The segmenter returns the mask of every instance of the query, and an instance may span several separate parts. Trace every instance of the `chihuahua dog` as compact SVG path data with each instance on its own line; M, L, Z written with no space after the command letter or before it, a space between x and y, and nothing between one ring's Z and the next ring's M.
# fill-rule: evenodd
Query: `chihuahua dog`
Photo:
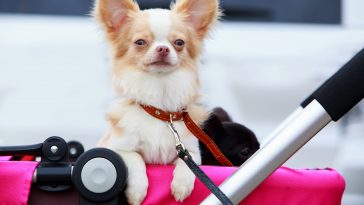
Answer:
M127 165L129 172L125 193L129 204L141 204L147 193L148 183L145 164L175 164L173 179L171 183L171 193L177 201L182 201L189 196L194 187L195 176L181 159L177 157L174 137L165 122L153 117L142 109L140 105L149 105L168 112L188 111L194 122L201 125L208 117L208 111L199 104L200 98L198 72L198 63L204 40L208 34L210 29L218 19L220 14L217 0L179 0L172 4L171 9L154 9L140 10L138 4L132 0L96 0L94 11L94 15L104 30L108 41L111 47L112 59L112 80L113 86L119 98L114 102L107 116L110 126L97 145L109 148L119 153ZM192 135L181 120L174 123L182 141L196 163L200 164L201 160L198 139Z
M218 107L212 110L210 117L204 122L203 129L210 137L221 150L224 155L231 161L233 165L238 166L242 164L250 157L259 149L260 145L254 133L249 129L243 125L232 121L231 117L228 114L224 109ZM207 165L219 165L219 163L216 159L210 152L203 143L200 142L200 148L201 152L202 164Z

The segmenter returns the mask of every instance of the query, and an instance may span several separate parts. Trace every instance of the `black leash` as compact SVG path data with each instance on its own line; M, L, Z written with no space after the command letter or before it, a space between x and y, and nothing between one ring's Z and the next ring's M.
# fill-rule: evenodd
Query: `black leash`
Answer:
M193 160L189 153L186 149L178 149L178 155L187 165L196 176L222 203L224 205L233 205L233 204L229 198L214 184L211 180L198 166Z
M187 149L184 146L181 141L177 131L176 130L173 124L173 123L172 119L169 123L168 121L168 126L172 132L175 138L176 142L176 148L178 156L178 157L182 159L190 169L203 184L220 200L223 205L233 205L233 204L229 198L214 184L211 180L199 167L193 160Z

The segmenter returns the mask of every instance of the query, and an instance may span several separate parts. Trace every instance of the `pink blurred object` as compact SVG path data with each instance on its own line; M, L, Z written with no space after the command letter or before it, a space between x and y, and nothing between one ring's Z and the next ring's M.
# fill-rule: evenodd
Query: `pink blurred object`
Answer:
M11 159L13 157L9 156L0 156L0 161L7 161Z
M11 158L9 157L1 157L0 160L0 204L9 205L26 205L28 201L29 194L32 182L33 173L38 164L37 162L25 161L5 161Z
M291 169L286 167L282 167L277 170L244 200L239 204L244 205L297 205L340 205L345 186L345 182L343 178L339 173L332 169ZM176 202L170 192L170 185L172 178L173 166L149 166L147 170L149 181L149 185L148 194L143 204L147 205L158 204L164 204L173 205L182 204L191 205L198 204L204 200L210 193L208 189L198 180L196 180L194 190L189 198L182 203ZM216 184L220 184L225 179L238 169L235 167L200 166L203 170Z
M291 169L286 167L282 167L277 170L243 201L239 204L244 205L283 205L287 204L292 205L308 204L313 205L340 205L343 192L345 187L345 183L343 178L339 173L332 169ZM17 161L6 161L6 158L0 158L0 204L26 205L28 200L33 173L38 163L37 162ZM147 205L158 204L169 205L186 204L190 205L199 204L211 192L198 180L196 180L194 190L189 198L182 203L176 202L170 192L170 185L174 167L172 166L162 166L150 165L146 168L149 180L149 185L148 194L143 204ZM234 167L200 166L216 184L220 184L223 180L232 174L238 168ZM75 199L75 203L79 200Z

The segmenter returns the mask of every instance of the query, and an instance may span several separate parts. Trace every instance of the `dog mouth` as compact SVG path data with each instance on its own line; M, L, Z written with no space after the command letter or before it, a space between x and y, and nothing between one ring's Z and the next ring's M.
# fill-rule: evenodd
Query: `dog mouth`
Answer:
M175 70L175 66L170 62L164 61L156 61L149 63L146 67L146 71L153 73L162 74L167 74Z
M149 64L149 66L150 66L165 67L173 65L169 62L163 61L155 61Z

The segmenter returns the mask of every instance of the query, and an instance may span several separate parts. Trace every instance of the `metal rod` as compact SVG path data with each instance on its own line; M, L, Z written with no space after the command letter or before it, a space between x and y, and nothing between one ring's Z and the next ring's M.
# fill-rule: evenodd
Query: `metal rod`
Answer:
M264 138L262 144L261 142L261 147L263 147L267 144L282 130L294 119L301 113L303 109L302 107L299 107L295 110L287 117L285 119L275 130L266 137Z
M286 126L278 131L275 137L269 141L266 145L259 150L248 160L231 176L223 182L220 188L233 202L237 204L256 188L257 186L288 159L317 133L331 121L330 117L322 106L315 100L314 100L300 112L294 116L291 115L291 122L285 122ZM219 200L213 195L211 194L200 204L205 205L211 205L220 204Z

